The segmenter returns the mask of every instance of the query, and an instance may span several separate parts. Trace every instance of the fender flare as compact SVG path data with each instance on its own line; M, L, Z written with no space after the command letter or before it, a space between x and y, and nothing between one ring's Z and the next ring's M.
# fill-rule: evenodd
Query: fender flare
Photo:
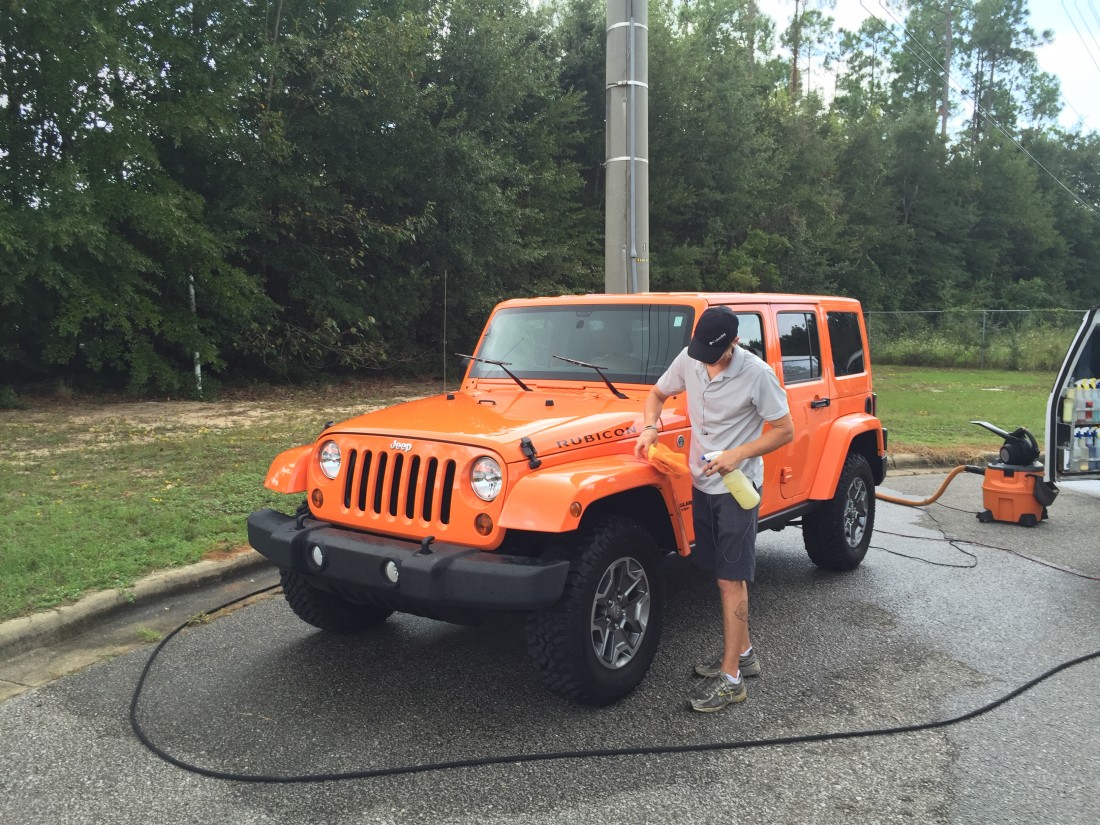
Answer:
M498 523L501 527L547 533L562 533L577 529L590 505L615 494L645 487L656 488L673 520L673 530L680 548L689 546L685 530L670 478L657 470L651 465L623 454L586 459L540 470L523 477L509 490ZM578 516L570 514L570 506L574 501L582 505Z
M308 486L308 470L310 457L313 451L313 444L297 447L284 451L277 456L271 464L264 482L264 487L276 492L289 494L305 492Z
M835 421L830 429L822 455L818 473L808 496L813 500L827 500L833 498L843 467L845 458L853 441L868 432L875 433L877 455L881 456L884 451L883 436L880 420L870 415L859 414L846 416ZM821 472L827 468L828 472Z

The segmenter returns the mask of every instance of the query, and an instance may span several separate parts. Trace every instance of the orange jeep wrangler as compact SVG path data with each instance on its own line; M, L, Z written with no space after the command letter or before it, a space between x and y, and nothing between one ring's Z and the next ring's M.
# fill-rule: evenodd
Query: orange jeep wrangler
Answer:
M279 454L269 470L265 487L307 497L294 516L264 509L248 517L249 543L279 567L285 598L299 618L327 632L360 632L399 611L460 623L474 623L490 612L524 612L530 654L548 688L587 704L606 704L630 692L642 680L656 652L665 612L662 554L690 555L693 542L690 478L667 476L632 455L648 390L689 340L696 319L710 305L728 304L738 316L741 344L772 364L786 389L796 432L794 441L767 457L759 529L777 529L799 522L811 561L834 571L855 568L865 556L875 521L875 488L885 477L886 433L876 415L865 326L857 300L795 295L647 293L510 300L494 308L459 390L383 409L326 428L314 443ZM687 455L690 435L686 398L676 395L666 402L661 420L660 443Z

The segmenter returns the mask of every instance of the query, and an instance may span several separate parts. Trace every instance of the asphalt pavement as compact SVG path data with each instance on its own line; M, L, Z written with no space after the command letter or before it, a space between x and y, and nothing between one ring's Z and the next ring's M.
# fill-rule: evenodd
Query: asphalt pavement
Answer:
M807 734L882 729L952 718L983 706L1065 661L1100 650L1100 483L1065 484L1046 521L1034 528L978 522L982 478L962 474L936 504L918 509L880 502L873 548L860 568L844 575L821 572L807 560L798 528L760 535L757 580L752 587L752 631L765 671L749 683L749 701L716 714L693 714L686 706L692 664L711 654L720 640L717 593L687 560L670 559L666 628L655 663L638 690L609 709L579 707L544 691L526 657L522 623L509 616L475 629L407 616L393 616L382 628L349 637L327 637L299 621L280 598L262 599L213 620L196 622L170 641L152 667L136 714L148 736L172 757L210 770L269 777L295 777L532 754L770 740ZM144 747L129 728L130 701L153 645L134 646L132 619L116 610L118 644L110 658L60 678L46 679L0 704L0 820L15 823L451 823L727 822L870 823L1094 823L1100 821L1100 707L1095 694L1100 659L1064 670L993 711L958 724L921 732L732 750L526 761L346 781L253 783L204 777L163 761ZM141 629L172 625L274 580L268 569L244 565L218 585L141 600ZM105 635L101 628L1 659L0 678L22 689L35 660L48 661L52 649ZM891 475L883 491L918 498L929 496L946 474Z

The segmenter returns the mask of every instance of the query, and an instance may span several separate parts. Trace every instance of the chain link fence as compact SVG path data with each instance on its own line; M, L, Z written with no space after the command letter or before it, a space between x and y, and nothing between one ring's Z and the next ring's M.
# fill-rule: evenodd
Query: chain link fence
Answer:
M1049 371L1059 367L1086 311L1073 309L996 310L958 310L925 311L865 312L873 363L883 364L1008 370Z

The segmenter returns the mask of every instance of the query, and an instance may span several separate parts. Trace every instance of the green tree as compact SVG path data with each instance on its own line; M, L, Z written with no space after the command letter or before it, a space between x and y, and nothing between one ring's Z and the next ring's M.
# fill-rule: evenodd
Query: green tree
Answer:
M962 62L963 70L975 108L971 124L971 140L975 143L999 128L1014 134L1021 117L1036 121L1052 120L1057 113L1057 85L1053 78L1040 71L1034 49L1052 39L1050 31L1036 33L1029 24L1026 0L977 0L963 17L963 39Z
M750 55L768 44L769 31L749 3L716 0L690 7L667 3L650 8L650 52L651 240L654 251L651 275L653 289L747 290L779 282L774 254L784 242L758 225L763 204L773 199L779 178L769 160L774 150L773 137L762 128L763 103L769 86L781 76L751 64Z
M253 284L243 272L225 262L228 235L207 223L203 200L170 175L159 148L180 143L209 126L210 61L190 63L181 56L180 39L190 37L198 10L158 0L134 0L104 8L57 0L0 7L0 164L5 214L16 242L0 243L0 353L27 379L53 374L89 372L124 378L130 389L180 390L194 353L210 363L218 359L213 329L227 321L238 322L263 308ZM191 314L187 297L192 280L202 295L219 298L202 321Z
M842 31L839 40L838 62L844 68L837 78L835 95L832 103L834 110L849 120L857 120L868 114L883 111L888 101L889 64L894 52L893 34L876 18L869 18L854 32Z
M1012 143L991 137L979 147L972 175L976 219L967 244L966 261L973 285L967 290L975 301L1006 308L1029 308L1035 306L1056 306L1064 300L1062 270L1065 254L1065 242L1055 229L1053 212L1048 197L1038 187L1038 167Z

